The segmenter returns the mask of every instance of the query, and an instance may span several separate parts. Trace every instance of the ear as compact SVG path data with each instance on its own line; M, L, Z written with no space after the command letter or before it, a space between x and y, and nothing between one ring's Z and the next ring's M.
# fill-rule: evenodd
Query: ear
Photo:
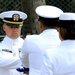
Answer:
M60 27L58 27L57 30L58 31L60 40L63 40L60 33Z
M43 26L42 21L39 21L40 28L44 27Z
M5 25L2 26L2 27L5 32Z

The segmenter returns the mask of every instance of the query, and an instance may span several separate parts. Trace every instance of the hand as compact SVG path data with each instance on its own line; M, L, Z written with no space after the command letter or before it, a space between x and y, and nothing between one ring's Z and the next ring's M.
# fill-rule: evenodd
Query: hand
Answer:
M23 74L29 74L29 71L24 71Z

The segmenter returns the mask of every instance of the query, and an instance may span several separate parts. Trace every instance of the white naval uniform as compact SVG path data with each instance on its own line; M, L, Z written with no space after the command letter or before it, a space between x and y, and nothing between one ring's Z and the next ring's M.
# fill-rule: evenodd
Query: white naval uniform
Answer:
M46 51L46 54L44 56L44 62L46 70L46 72L42 71L42 75L75 75L75 40L64 40L66 41L62 41L60 45L55 49L54 50L50 50L50 49Z
M25 39L22 49L22 53L20 55L21 60L23 64L25 67L29 67L29 75L40 75L41 73L42 63L42 58L43 60L42 56L42 52L43 54L45 50L49 48L52 48L53 46L53 48L59 45L61 41L60 42L59 36L57 30L53 29L46 29L48 30L44 30L40 35L28 35Z
M2 54L5 57L5 59L2 59L3 57L1 57L0 62L1 62L1 60L2 60L2 63L0 64L0 75L21 75L21 73L19 73L18 71L16 71L16 69L17 67L20 67L21 66L21 63L19 63L21 61L19 60L19 50L20 50L23 44L23 42L24 40L22 38L19 37L19 38L15 39L14 40L8 37L7 35L0 44L0 49L2 50L3 48L4 50L9 50L9 51L12 51L12 53L7 52L3 51L1 52ZM13 69L11 70L11 68L13 67ZM12 71L10 72L10 74L9 73L10 70ZM14 59L12 59L13 57ZM17 74L15 74L16 72ZM4 63L2 64L2 63ZM14 68L16 68L14 69ZM7 59L8 58L8 59ZM3 61L4 61L4 62Z

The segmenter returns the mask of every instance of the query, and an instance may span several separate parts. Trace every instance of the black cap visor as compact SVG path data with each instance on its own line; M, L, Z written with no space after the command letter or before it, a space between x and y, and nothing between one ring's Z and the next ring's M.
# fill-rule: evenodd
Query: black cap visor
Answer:
M8 26L10 26L12 28L19 28L23 26L23 24L16 24L4 23L5 24Z

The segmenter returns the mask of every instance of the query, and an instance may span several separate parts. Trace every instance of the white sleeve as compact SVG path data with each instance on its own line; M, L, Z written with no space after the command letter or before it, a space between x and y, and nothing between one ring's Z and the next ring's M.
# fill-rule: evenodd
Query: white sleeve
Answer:
M29 61L28 52L26 51L28 51L27 47L27 43L25 39L22 47L22 50L20 54L20 58L24 67L29 68Z
M21 62L19 58L12 58L14 57L10 58L8 56L8 58L4 56L0 53L0 68L2 68L13 69L19 67L21 64Z
M47 53L45 53L43 57L43 62L42 71L42 75L54 75L53 72L53 67L52 62Z

